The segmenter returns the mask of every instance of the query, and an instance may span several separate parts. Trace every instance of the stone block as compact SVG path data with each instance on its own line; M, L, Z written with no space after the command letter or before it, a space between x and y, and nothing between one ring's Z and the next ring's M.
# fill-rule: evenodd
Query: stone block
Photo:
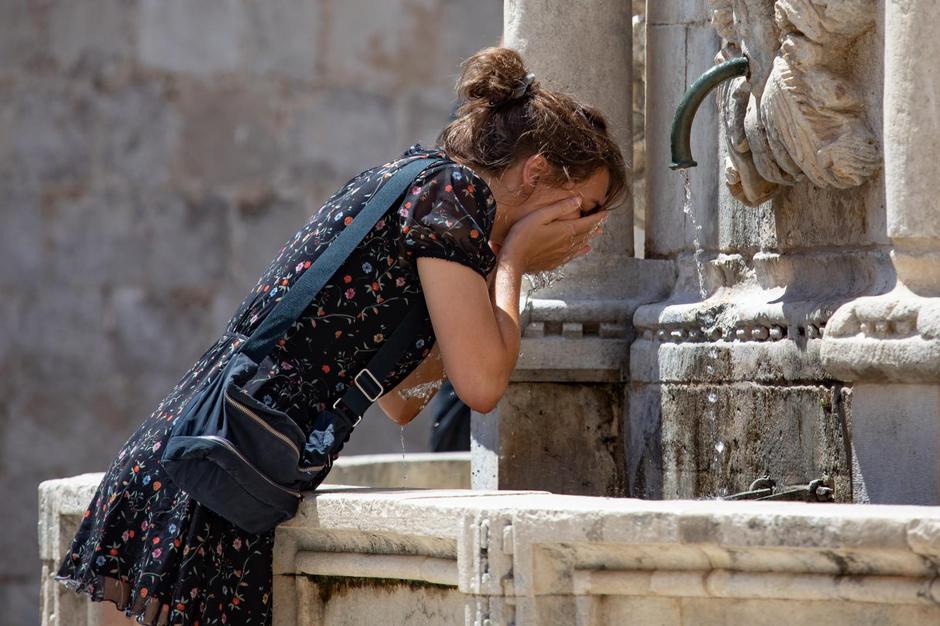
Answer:
M88 381L86 377L109 370L114 356L110 342L102 341L106 325L101 316L106 309L106 298L100 290L61 285L57 288L21 292L29 297L29 309L23 311L14 346L19 358L16 366L39 381L59 380L58 385L65 389L70 381L64 379L64 373L68 373L72 383L76 380Z
M628 398L629 406L624 425L625 471L627 479L627 496L648 499L659 499L663 497L662 490L663 468L661 394L661 385L634 385L630 387Z
M868 198L873 191L877 192L884 186L879 174L861 186L853 189L821 189L806 181L785 189L770 202L773 208L775 241L779 250L797 249L804 250L810 247L847 246L865 246L873 237L869 223L869 205L876 204L881 200Z
M692 152L700 165L681 173L670 170L669 138L676 108L686 88L702 73L713 65L713 58L719 47L718 37L710 26L654 25L651 21L647 36L647 63L661 80L647 82L646 125L646 139L648 163L646 257L666 256L686 248L713 248L716 244L718 162L717 153L717 109L713 97L706 98L697 112L691 139ZM685 208L684 180L687 175L690 185L689 206Z
M397 157L407 146L397 145L394 104L387 97L357 89L332 89L318 92L296 112L288 124L288 135L291 141L292 167L302 176L334 176L347 180L361 171Z
M49 31L52 54L60 65L68 69L80 64L96 64L126 61L131 52L130 29L132 17L132 5L122 0L93 0L89 2L55 2L50 5Z
M940 409L940 387L933 385L857 383L852 387L852 441L865 491L873 504L914 504L932 506L940 505Z
M308 584L315 585L315 590L323 603L322 621L307 621L303 614L299 626L313 626L317 624L374 624L383 623L436 624L442 626L461 626L466 623L464 619L464 598L454 589L428 585L423 587L416 583L402 581L400 585L363 581L357 584L352 582L324 580L318 582L313 578Z
M452 110L456 103L456 94L451 90L414 89L407 92L396 99L398 131L396 135L396 144L400 146L409 146L415 143L420 143L425 146L434 146L438 135L445 125L449 123Z
M267 0L263 2L248 2L244 7L246 25L244 30L245 42L244 49L246 68L254 73L275 75L301 81L310 81L316 79L323 28L324 10L322 4L312 0Z
M102 96L97 104L101 138L98 144L97 160L105 177L116 180L118 185L125 183L137 188L156 187L169 183L179 137L180 125L179 117L162 86L155 82L132 84Z
M461 0L441 0L443 28L447 29L447 35L442 42L444 57L453 63L453 68L442 68L445 78L455 77L459 70L458 63L485 47L498 45L502 36L503 10L504 1L500 0L476 0L472 3Z
M42 11L38 11L36 4L21 0L3 0L0 7L3 18L0 22L0 56L4 61L0 74L20 69L26 69L47 59L49 52L49 31Z
M215 339L222 329L207 328L206 312L208 305L205 294L195 290L179 290L147 289L131 286L123 286L113 290L107 311L111 323L107 329L115 350L114 362L111 366L136 378L150 378L155 384L158 376L163 377L167 393L172 386L171 378L181 376ZM156 403L160 398L152 398Z
M333 4L325 20L323 64L326 80L332 85L365 86L373 90L411 86L446 85L449 81L444 77L453 75L453 68L443 63L444 56L441 52L441 15L437 0L389 0L379 3L362 0L352 0Z
M826 476L832 479L837 501L851 501L852 493L848 427L840 391L822 386L766 387L744 383L710 386L662 385L661 436L663 472L663 498L697 498L723 496L747 490L751 482L767 473L779 487L801 484Z
M2 173L4 177L14 176L17 183L23 185L53 183L77 188L86 183L92 172L94 142L91 135L97 121L91 92L82 87L69 88L64 81L53 80L33 82L32 88L9 89L6 116L8 120L7 151L10 158L9 171Z
M647 68L655 68L657 80L647 80L646 109L647 179L646 196L647 215L645 245L645 258L665 257L685 247L685 217L683 213L683 186L680 174L669 169L671 158L668 140L676 106L692 78L687 75L686 63L687 55L687 27L672 25L649 25L647 35ZM707 125L709 120L699 119L698 124ZM703 146L693 143L693 150Z
M213 194L185 195L174 192L159 192L151 194L141 194L138 202L143 208L139 226L146 241L146 246L139 257L129 256L129 261L142 263L146 269L146 286L152 289L189 289L191 297L202 298L203 305L209 301L218 281L227 274L231 255L238 258L247 251L231 247L233 236L227 226L231 205L222 197Z
M230 226L227 233L229 249L237 251L228 262L225 270L233 282L233 292L245 297L255 285L282 247L309 218L307 205L302 197L280 197L273 190L257 196L257 200L248 201L249 194L235 199L233 205L228 206L228 216L224 220ZM207 204L226 203L221 197L205 198Z
M683 626L724 626L728 624L747 624L755 626L775 626L783 623L792 624L812 624L816 626L848 626L854 624L893 624L928 625L936 618L935 612L928 607L905 605L879 605L834 601L791 601L723 599L686 599L681 603L682 620L674 623Z
M38 190L16 185L0 184L0 194L4 198L3 215L3 225L0 229L0 284L7 288L37 282L44 272L47 260L41 242L43 238L44 226L42 222L41 199ZM6 305L11 307L14 303L12 299L6 298ZM13 328L16 326L3 324L5 328ZM0 354L6 353L0 347Z
M139 7L136 36L140 61L146 66L165 71L199 75L206 75L221 72L231 72L239 69L244 53L242 48L247 26L243 3L229 0L209 0L193 3L183 0L142 0Z
M40 604L40 598L39 589L31 577L16 577L6 578L0 588L0 602L4 602L4 621L9 624L40 624L39 608ZM21 566L26 562L34 562L35 558L31 558L26 561L18 561Z
M650 24L663 25L688 24L707 24L711 18L710 3L685 0L655 0L647 3L647 19Z
M288 157L284 152L284 141L281 128L277 120L277 103L260 84L228 83L223 84L195 83L182 88L179 96L180 136L176 158L176 177L200 185L246 185L271 180ZM351 115L348 124L354 121Z
M624 493L620 431L624 403L621 385L587 385L548 383L512 383L498 406L498 489L547 489L557 493L582 494L616 496Z
M440 453L373 454L345 455L336 461L327 479L330 484L394 488L405 486L411 488L468 489L470 481L470 452L442 452Z
M682 626L682 601L674 598L639 597L621 596L604 596L596 601L596 607L593 612L597 617L597 624L612 624L616 623L627 624L634 623L646 626Z

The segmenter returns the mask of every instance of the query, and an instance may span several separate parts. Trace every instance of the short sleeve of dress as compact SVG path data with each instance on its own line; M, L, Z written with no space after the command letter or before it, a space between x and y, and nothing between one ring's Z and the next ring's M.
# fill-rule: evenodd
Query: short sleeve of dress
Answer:
M495 212L495 203L485 182L467 167L452 163L430 168L417 178L411 189L407 191L399 208L404 253L412 258L431 257L453 261L469 267L485 277L496 265L496 257L488 243Z

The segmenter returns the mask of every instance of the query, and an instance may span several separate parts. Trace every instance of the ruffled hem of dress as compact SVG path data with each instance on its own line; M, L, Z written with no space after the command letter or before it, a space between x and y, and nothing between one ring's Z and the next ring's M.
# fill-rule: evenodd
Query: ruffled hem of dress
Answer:
M135 596L133 602L128 601L133 584L100 574L92 576L89 580L77 580L71 577L54 574L52 578L77 594L86 594L91 601L98 602L108 601L112 603L129 618L133 618L138 623L148 626L171 626L169 619L171 605L154 596L141 597Z

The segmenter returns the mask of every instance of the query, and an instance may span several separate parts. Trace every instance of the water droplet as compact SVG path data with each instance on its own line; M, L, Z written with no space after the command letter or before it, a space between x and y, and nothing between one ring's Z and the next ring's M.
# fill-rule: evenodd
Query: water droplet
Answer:
M714 446L715 450L718 454L722 454L725 448L725 444L723 441L719 441Z
M708 393L707 398L708 402L713 404L717 402L717 394L713 391L712 391Z

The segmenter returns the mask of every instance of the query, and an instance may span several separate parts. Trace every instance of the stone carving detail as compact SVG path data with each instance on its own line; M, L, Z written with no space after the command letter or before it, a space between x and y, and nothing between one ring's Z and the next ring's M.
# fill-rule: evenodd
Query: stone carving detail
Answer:
M790 186L805 178L817 186L844 189L860 185L881 166L880 150L867 120L861 97L843 67L855 41L874 25L875 0L710 0L713 25L726 42L716 61L720 62L745 54L750 61L750 76L727 81L718 88L720 119L725 128L729 151L725 179L735 198L752 207L766 201L782 186Z

